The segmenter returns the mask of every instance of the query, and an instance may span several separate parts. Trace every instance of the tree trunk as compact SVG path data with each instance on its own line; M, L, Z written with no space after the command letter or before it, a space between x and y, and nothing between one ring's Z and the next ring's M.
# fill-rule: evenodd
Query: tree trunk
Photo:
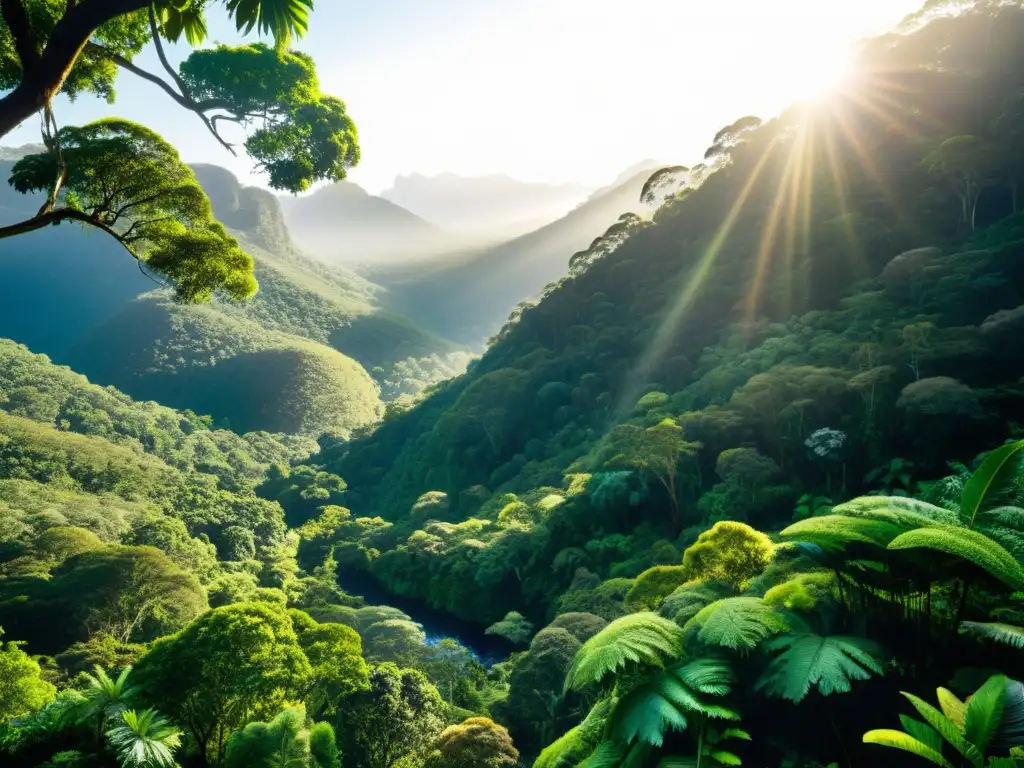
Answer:
M80 54L97 28L120 16L147 8L150 0L83 0L69 8L55 26L43 50L34 61L21 61L23 75L20 84L0 100L0 138L7 135L23 122L44 107L60 90ZM21 8L21 0L0 0L6 15L8 10ZM16 38L15 45L18 50L25 50L25 40Z

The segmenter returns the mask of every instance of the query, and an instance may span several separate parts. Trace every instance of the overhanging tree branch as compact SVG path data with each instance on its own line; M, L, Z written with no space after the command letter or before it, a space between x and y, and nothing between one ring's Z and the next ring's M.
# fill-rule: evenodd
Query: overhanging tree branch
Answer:
M39 57L38 42L29 22L25 8L21 0L4 0L0 5L0 11L4 20L11 32L16 52L24 67L34 66L38 61Z
M126 14L145 9L151 0L81 0L75 4L71 4L56 25L44 49L36 57L22 58L22 50L18 50L22 66L22 77L20 83L0 100L0 138L6 135L46 104L62 87L75 62L96 30L104 24ZM0 0L0 9L6 14L11 11L16 15L19 9L25 11L21 0ZM23 35L21 48L27 48Z
M158 86L180 106L195 113L221 145L235 156L235 147L221 137L211 119L204 114L203 105L194 101L183 88L183 94L176 91L173 86L158 76L140 67L121 55L102 46L89 42L86 47L89 52L105 57L127 71Z
M174 68L170 65L163 47L153 5L150 5L148 11L150 28L152 37L157 53L159 60L164 68L178 87L182 94L194 104L186 84Z

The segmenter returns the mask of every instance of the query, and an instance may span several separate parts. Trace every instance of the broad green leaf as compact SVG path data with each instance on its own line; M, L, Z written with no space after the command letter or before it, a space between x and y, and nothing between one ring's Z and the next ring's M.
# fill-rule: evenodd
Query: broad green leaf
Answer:
M968 740L984 753L1002 722L1006 698L1006 678L1001 675L994 675L970 697L967 705L965 719L965 735Z
M905 731L911 736L935 751L941 753L943 741L941 735L928 725L907 715L901 714L900 719Z
M963 734L965 731L965 718L967 709L967 705L946 688L941 687L937 689L937 699L939 703L939 707L947 719Z
M741 759L733 753L722 750L715 750L709 756L719 763L726 766L738 766L742 764Z
M964 486L961 498L960 514L962 522L970 528L974 527L978 513L987 507L998 506L998 502L1008 485L1018 474L1024 449L1024 439L1001 446L989 454Z
M942 712L913 694L902 692L930 726L940 733L942 737L976 768L983 768L983 757L976 747L968 742L957 727Z
M894 748L914 754L944 768L955 768L952 764L945 760L942 755L916 739L901 731L890 729L877 729L864 733L863 742Z
M682 630L673 622L652 613L637 613L624 616L608 625L583 645L576 654L565 681L565 690L578 689L590 683L594 683L630 664L658 667L682 654Z

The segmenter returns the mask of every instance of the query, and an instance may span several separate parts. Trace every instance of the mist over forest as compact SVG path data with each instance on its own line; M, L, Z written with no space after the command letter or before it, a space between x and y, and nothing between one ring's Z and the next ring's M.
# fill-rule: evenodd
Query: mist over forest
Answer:
M337 60L312 42L337 10L311 0L0 0L0 226L0 765L30 768L834 768L905 766L1024 768L1024 3L1014 0L929 0L885 32L851 42L851 59L833 73L816 43L832 31L811 10L796 34L808 50L801 95L776 114L734 113L695 145L682 125L676 157L653 152L650 136L617 129L612 90L606 131L637 160L612 169L602 156L578 179L542 180L514 171L517 147L491 143L506 173L398 171L389 187L360 182L359 171L392 136L335 94ZM681 99L699 72L651 73L651 98ZM220 164L178 141L168 109L225 157ZM139 108L135 79L154 100L152 125L117 116ZM731 52L743 35L725 24L698 30ZM504 120L544 121L512 95ZM581 63L570 57L559 75L571 84ZM621 4L622 24L650 9ZM554 28L570 51L575 27ZM756 58L717 63L752 70Z

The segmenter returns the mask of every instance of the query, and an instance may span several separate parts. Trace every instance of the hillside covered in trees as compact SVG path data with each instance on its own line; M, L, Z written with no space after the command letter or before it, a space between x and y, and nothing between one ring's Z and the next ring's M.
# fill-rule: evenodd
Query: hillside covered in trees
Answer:
M188 240L168 257L159 231L138 262L171 258L160 291L134 267L92 285L118 305L82 304L66 316L90 319L80 335L21 324L34 343L0 342L0 764L44 768L651 768L924 766L1002 768L1024 767L1024 221L1018 194L1024 171L1024 6L1018 2L929 3L890 33L864 43L849 81L770 120L744 115L717 133L703 155L600 192L564 219L448 271L407 273L410 282L465 278L448 294L436 293L435 331L485 326L495 306L512 315L463 374L438 382L462 351L401 316L380 311L399 294L294 250L276 198L209 166L194 169L217 219L195 218L223 243L225 224L253 258L221 278L255 277L261 291L245 301L182 302L171 296L196 283ZM183 35L200 44L197 18L219 12L285 41L310 23L302 2L273 16L262 3L201 7L155 4L146 43ZM344 178L343 168L317 166L302 141L269 141L252 142L284 189ZM288 137L311 136L287 122L315 115L338 128L330 147L349 134L338 106L306 85L280 109ZM5 241L8 248L74 243L62 226ZM265 78L313 66L281 44ZM572 221L598 203L604 232L578 240ZM5 12L0 49L33 68ZM509 297L540 274L552 281L533 302ZM77 215L66 195L34 216ZM502 260L509 271L485 293L481 275ZM184 108L207 114L184 78ZM247 69L217 94L237 98ZM92 45L128 45L107 28ZM215 273L224 252L197 263ZM82 248L96 273L104 256Z

